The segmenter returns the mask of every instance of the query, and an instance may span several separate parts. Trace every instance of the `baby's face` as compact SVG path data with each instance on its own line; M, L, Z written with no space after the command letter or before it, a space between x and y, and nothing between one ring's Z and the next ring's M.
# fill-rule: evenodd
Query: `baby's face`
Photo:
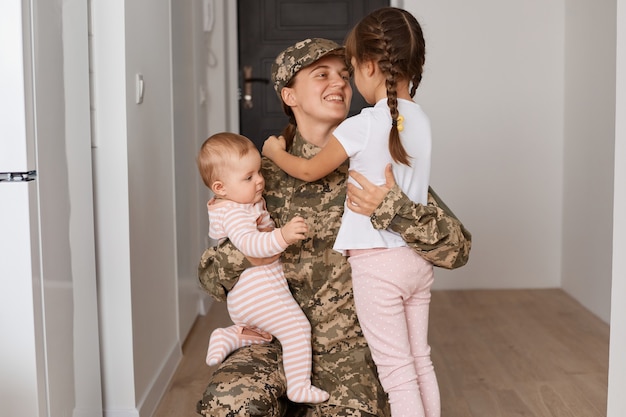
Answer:
M265 182L261 172L261 158L259 152L255 150L240 158L233 160L224 176L223 182L226 193L225 198L232 201L243 204L253 204L261 200Z

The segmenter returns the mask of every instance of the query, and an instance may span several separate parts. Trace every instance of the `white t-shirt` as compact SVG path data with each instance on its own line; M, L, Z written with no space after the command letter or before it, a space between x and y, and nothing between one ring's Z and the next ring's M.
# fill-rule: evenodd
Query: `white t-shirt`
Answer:
M426 204L428 191L431 159L431 138L430 121L419 105L409 100L398 99L399 114L404 118L403 125L404 129L400 134L401 141L410 158L411 167L393 162L389 150L389 135L392 121L386 98L370 107L363 109L361 113L345 120L333 133L342 145L350 159L350 169L361 173L371 182L377 185L385 184L384 170L387 164L392 163L395 180L404 193L414 202ZM343 253L349 249L387 248L407 246L399 234L388 230L377 230L373 228L369 217L354 212L346 207L342 219L342 223L333 248Z

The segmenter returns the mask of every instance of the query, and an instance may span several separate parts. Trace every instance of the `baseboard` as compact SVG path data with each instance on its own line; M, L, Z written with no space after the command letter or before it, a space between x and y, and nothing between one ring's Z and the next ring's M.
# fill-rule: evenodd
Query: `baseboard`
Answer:
M139 417L139 412L135 409L127 410L105 411L101 407L89 408L75 408L72 413L72 417L92 417L96 416L115 417Z
M116 410L103 410L103 416L106 417L140 417L139 411L136 409L118 409Z
M201 315L206 315L211 307L214 301L214 299L209 296L205 294L200 294L198 301L198 314Z
M175 372L182 358L182 350L180 342L178 340L171 350L170 353L146 391L144 395L139 399L138 406L139 414L136 416L152 416L156 410L162 397L166 393ZM118 416L125 417L127 416Z

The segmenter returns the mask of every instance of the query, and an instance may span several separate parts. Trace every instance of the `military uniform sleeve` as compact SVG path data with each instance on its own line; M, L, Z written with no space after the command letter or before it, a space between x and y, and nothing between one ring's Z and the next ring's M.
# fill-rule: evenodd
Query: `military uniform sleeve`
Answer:
M428 259L436 265L449 269L457 268L466 264L468 260L471 247L471 234L430 187L427 206L412 202L401 190L396 184L371 216L372 225L377 229L390 229L400 234L408 245L423 255L428 252Z
M241 273L247 268L252 266L244 256L229 240L225 240L224 242L217 246L206 249L202 255L198 268L198 276L201 287L214 298L219 301L225 301L227 294L235 285Z
M375 229L389 229L401 234L404 239L407 243L421 242L427 244L435 244L446 237L447 231L439 229L437 221L438 211L437 207L427 206L412 202L401 190L397 183L388 193L383 201L370 217L372 224Z

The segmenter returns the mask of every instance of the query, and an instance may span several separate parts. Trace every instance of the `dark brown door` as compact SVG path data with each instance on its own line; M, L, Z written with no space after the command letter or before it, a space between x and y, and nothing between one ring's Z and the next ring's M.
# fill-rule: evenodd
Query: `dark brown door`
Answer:
M370 12L379 8L389 6L389 0L238 0L239 76L240 99L239 104L241 133L254 141L259 148L269 135L279 134L287 122L278 98L270 82L271 66L277 54L290 45L305 38L318 37L327 38L342 43L349 30L364 16ZM355 89L350 114L359 112L366 104ZM244 100L244 95L249 95L252 99ZM244 78L248 80L248 86L244 82Z

